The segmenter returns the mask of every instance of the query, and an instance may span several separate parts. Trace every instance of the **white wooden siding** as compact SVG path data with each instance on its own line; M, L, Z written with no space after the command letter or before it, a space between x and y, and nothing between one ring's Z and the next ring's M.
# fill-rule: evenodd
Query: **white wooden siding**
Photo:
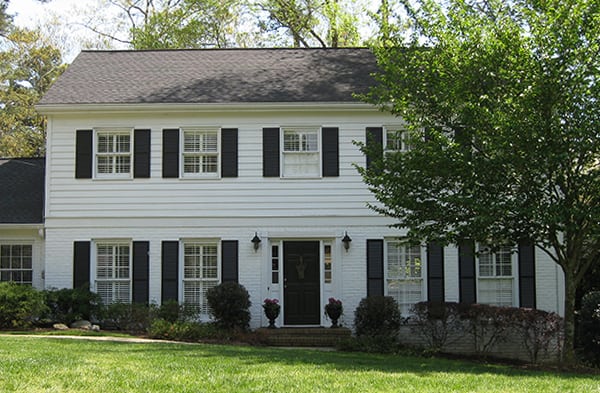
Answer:
M176 117L170 118L148 115L138 118L117 115L82 118L54 117L49 135L52 154L48 164L49 193L46 208L46 219L64 217L168 217L227 217L246 216L257 217L302 216L308 214L316 216L374 216L365 203L373 199L362 182L353 164L364 165L365 159L353 141L365 141L365 127L381 125L390 117L374 112L365 118L364 114L336 113L327 116L306 114L274 114L236 116L230 113L219 116ZM317 124L340 127L340 176L315 179L295 179L263 178L262 173L262 128L274 124ZM239 128L239 172L237 178L209 179L162 179L162 129L190 125L206 125L220 124L224 127ZM130 128L151 129L151 178L120 180L74 179L75 130L118 126Z
M398 236L398 231L389 227L393 220L377 215L366 205L375 201L353 165L365 165L365 158L353 141L365 141L365 128L391 123L392 117L375 111L333 111L329 112L223 112L191 114L159 113L125 114L52 115L49 122L48 139L46 213L46 287L72 287L73 242L104 238L122 238L150 242L150 301L159 302L161 297L161 241L188 238L206 239L239 240L239 280L250 292L252 303L252 328L265 323L261 305L264 298L270 295L269 238L331 240L335 257L334 282L330 292L322 295L323 307L329 295L343 300L345 312L342 323L352 326L354 311L360 300L366 296L366 240ZM315 179L294 179L266 178L262 176L262 127L306 124L339 127L339 154L340 176ZM225 128L238 128L238 177L213 180L162 179L162 129L192 126L219 125ZM151 130L151 177L147 179L113 180L75 179L75 130L96 127L126 127ZM537 251L537 301L540 308L553 311L560 310L561 293L560 286L561 276L548 256ZM448 301L458 301L458 249L449 246L444 252L445 264L445 296ZM346 231L352 239L349 251L344 250L340 240ZM256 231L262 239L261 247L255 253L251 240Z

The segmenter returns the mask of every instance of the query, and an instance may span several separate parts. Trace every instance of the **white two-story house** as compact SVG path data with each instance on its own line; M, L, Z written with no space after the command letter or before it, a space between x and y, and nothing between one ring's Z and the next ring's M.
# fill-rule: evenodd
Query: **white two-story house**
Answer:
M371 74L377 70L374 56L369 49L235 49L227 50L119 51L82 51L36 107L48 120L43 231L35 231L35 244L43 243L41 271L33 271L36 287L71 287L87 284L107 302L161 302L172 299L196 305L206 315L205 291L223 281L236 281L244 285L251 295L252 328L266 325L261 306L264 298L276 298L283 304L278 326L316 326L325 324L323 308L330 296L344 301L347 325L351 325L353 311L364 296L383 294L395 297L406 317L412 304L424 300L461 301L532 307L561 312L563 290L561 271L543 252L526 243L507 247L494 254L477 253L478 246L468 241L453 247L401 244L396 238L402 233L388 226L394 222L371 211L366 202L375 202L355 167L369 164L354 142L370 140L389 149L403 149L398 133L403 121L355 99L354 93L364 93L374 81ZM4 240L10 225L1 231L2 269L9 269L16 256L6 252L11 242L27 244L27 237Z

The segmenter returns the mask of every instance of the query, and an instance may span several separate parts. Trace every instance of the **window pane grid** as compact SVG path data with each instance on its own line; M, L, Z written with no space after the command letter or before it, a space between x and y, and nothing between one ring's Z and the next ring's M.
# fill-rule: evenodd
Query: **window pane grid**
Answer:
M32 245L0 245L0 281L10 281L22 284L31 285L32 283Z
M307 131L286 130L284 133L284 152L318 152L318 131Z
M208 306L206 302L206 291L218 284L218 248L216 244L193 243L185 243L183 247L184 254L183 285L183 302L202 314L208 314Z
M411 307L415 304L423 300L423 286L421 253L421 249L420 245L414 245L398 242L387 242L387 294L395 299L399 304L402 315L408 315Z
M279 258L279 245L272 245L271 250L271 280L273 284L275 284L279 283L279 271L280 267Z
M479 267L479 275L482 277L512 277L512 254L510 246L501 246L496 252L484 251L478 255Z
M325 245L324 248L324 282L327 283L331 283L332 281L332 250L331 245Z
M513 278L483 278L479 280L479 303L501 306L513 306Z
M218 174L218 168L219 159L218 148L218 130L210 129L212 130L183 130L183 174Z
M97 244L96 267L96 291L101 297L104 303L108 304L120 302L126 303L130 302L131 291L130 268L130 264L131 258L130 253L131 249L128 244L116 244L105 243L101 244Z
M488 304L500 306L513 306L514 300L514 281L512 265L512 247L508 246L501 246L493 252L486 248L480 247L483 251L479 252L478 259L479 277L478 284L478 302L484 304Z
M101 175L110 174L127 174L131 172L131 136L129 132L97 132L96 160L96 167L97 173Z
M405 152L410 150L411 148L410 138L411 134L408 130L400 129L390 129L386 131L386 137L385 150L390 151L394 151Z

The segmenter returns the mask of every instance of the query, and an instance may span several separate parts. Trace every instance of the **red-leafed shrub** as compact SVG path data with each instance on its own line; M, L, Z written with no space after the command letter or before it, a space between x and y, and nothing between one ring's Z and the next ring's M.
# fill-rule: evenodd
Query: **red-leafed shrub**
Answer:
M453 302L419 302L412 307L410 321L412 322L411 331L421 337L425 342L427 350L431 352L438 352L443 351L446 346L461 339L464 335L464 324L462 319L461 304Z

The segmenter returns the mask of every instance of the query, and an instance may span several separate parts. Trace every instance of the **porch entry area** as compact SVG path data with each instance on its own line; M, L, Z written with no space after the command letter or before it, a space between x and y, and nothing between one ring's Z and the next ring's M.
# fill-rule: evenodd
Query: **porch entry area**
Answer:
M284 325L319 325L321 320L320 289L320 241L283 241L283 277Z

